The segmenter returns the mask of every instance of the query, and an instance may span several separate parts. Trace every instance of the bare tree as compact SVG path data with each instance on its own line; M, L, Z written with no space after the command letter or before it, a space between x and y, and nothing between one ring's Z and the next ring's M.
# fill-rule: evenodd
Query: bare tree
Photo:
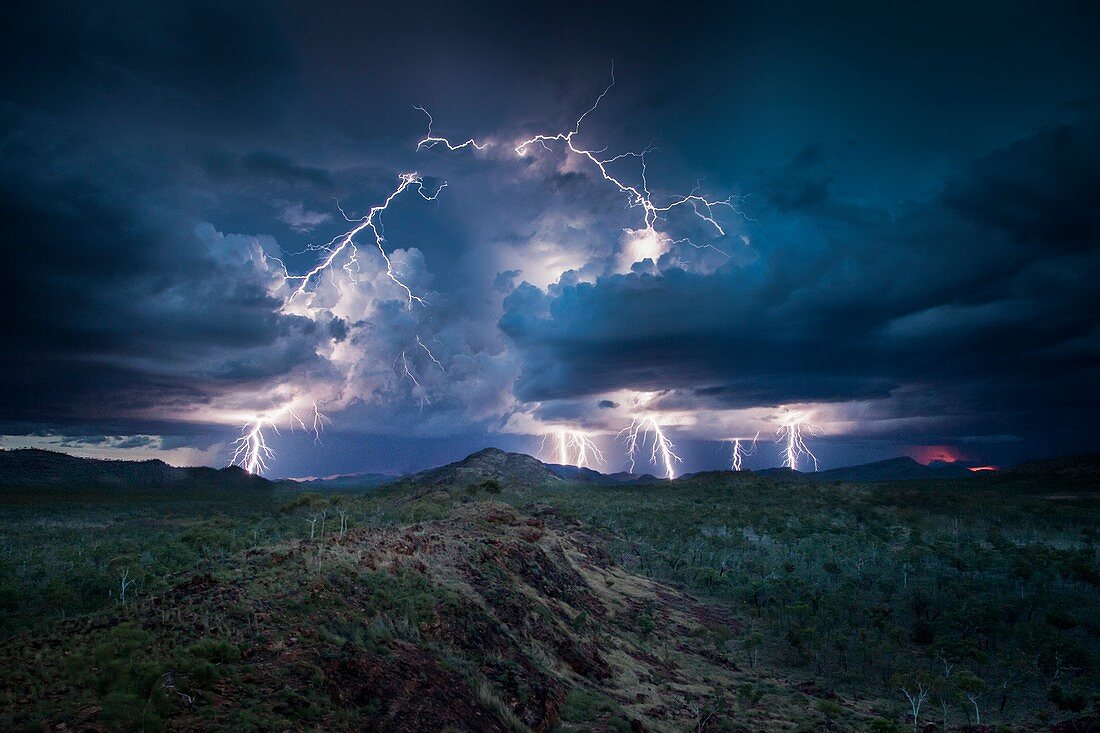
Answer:
M305 519L310 526L310 540L314 540L315 536L316 525L320 518L319 516L313 516L315 517Z
M688 710L692 715L695 721L694 729L695 733L705 733L715 721L716 716L723 705L723 701L721 697L715 697L713 698L701 698L691 702L688 706Z
M161 677L161 689L175 693L179 698L188 708L192 707L195 701L195 697L187 694L179 690L174 684L174 679L173 674L170 670Z
M900 568L900 571L902 576L903 584L903 589L907 588L907 584L908 576L915 568L908 562L903 562Z
M120 603L124 605L126 601L126 590L136 582L136 579L130 577L128 568L124 568L120 578L120 595L119 597Z
M899 688L909 702L912 715L914 728L918 727L919 723L919 715L921 707L927 698L929 691L921 681L915 681L915 690L911 691L904 686Z
M347 520L348 514L347 509L337 509L337 513L340 519L340 536L343 537L346 533L348 525Z
M974 707L975 715L975 725L979 726L981 725L980 712L977 700L980 697L980 693L968 692L964 694L966 697Z

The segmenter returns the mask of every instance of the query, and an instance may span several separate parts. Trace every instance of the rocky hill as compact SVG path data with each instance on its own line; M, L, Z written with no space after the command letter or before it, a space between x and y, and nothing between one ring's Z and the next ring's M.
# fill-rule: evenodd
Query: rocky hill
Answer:
M493 448L487 448L470 455L460 461L424 471L400 479L397 483L403 486L414 486L422 490L430 490L445 487L456 487L476 485L488 480L496 481L504 488L535 488L559 483L564 480L538 460L526 454L512 453Z
M246 552L234 560L232 572L193 574L165 592L109 614L60 623L51 633L3 645L0 661L9 672L0 679L0 698L12 702L6 721L16 728L42 718L50 730L298 730L306 720L316 730L540 732L558 729L563 720L584 720L583 730L693 731L747 686L773 685L786 691L788 705L812 708L812 698L740 667L724 643L742 633L742 623L724 611L618 566L598 539L546 509L529 516L500 503L474 502L439 521L384 529L363 529ZM789 728L790 706L746 707L740 722L754 730ZM493 465L514 459L493 454L479 458Z

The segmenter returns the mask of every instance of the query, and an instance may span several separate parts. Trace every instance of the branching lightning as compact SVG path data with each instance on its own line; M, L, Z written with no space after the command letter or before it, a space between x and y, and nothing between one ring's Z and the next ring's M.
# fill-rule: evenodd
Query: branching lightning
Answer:
M665 214L679 207L689 207L695 215L722 236L726 234L715 213L715 208L726 208L740 215L737 198L731 196L725 199L710 199L698 194L698 186L686 195L677 195L662 206L653 201L653 193L649 186L646 156L656 149L650 146L639 152L628 152L608 157L601 157L606 149L594 150L581 146L577 140L584 120L596 110L615 85L614 69L612 68L610 83L597 98L592 106L579 117L571 130L554 133L539 134L518 144L515 148L516 155L525 156L531 147L538 144L548 151L552 150L550 143L559 142L565 144L569 151L590 161L604 180L614 185L627 199L629 207L642 209L644 226L640 231L642 237L651 237L658 241L662 236L671 244L687 243L693 246L716 248L711 245L698 245L687 238L673 240L655 230L657 222L663 220ZM627 158L638 159L640 166L640 184L631 185L610 172L609 166Z
M560 465L569 465L579 467L594 468L594 463L605 464L604 455L588 434L582 431L560 429L544 436L539 453L540 457L548 450L548 444L552 445L554 453L553 461Z
M580 142L582 127L610 93L616 82L613 67L610 81L591 106L578 117L571 129L536 135L514 146L515 155L525 158L536 144L548 151L562 150L589 162L602 179L623 195L629 208L641 209L640 227L626 230L633 243L664 253L671 244L718 249L710 244L696 244L686 237L673 239L662 225L676 209L695 215L705 228L723 237L727 234L718 214L724 209L740 216L740 198L711 199L701 194L698 185L688 193L656 197L650 185L647 157L656 149L651 145L640 151L611 155L603 149L592 149ZM339 210L351 227L323 244L312 245L307 249L320 257L309 269L294 275L281 261L283 282L288 291L287 306L296 298L307 300L323 276L341 267L354 284L360 271L358 243L365 237L374 244L385 265L386 276L400 289L408 309L427 303L403 278L399 265L388 252L381 219L392 203L412 188L425 201L434 201L448 184L444 181L434 191L426 188L424 179L417 172L401 173L393 190L362 217L354 218ZM315 407L312 421L303 420L289 406L249 419L235 443L232 462L252 473L262 473L275 454L264 437L268 428L278 433L278 424L296 424L319 438L327 419ZM620 434L627 446L627 458L633 471L640 446L649 441L650 461L670 479L676 476L675 464L682 461L654 415L641 413ZM588 467L593 463L604 463L604 455L584 431L562 429L544 438L544 446L552 439L559 464ZM444 366L418 334L413 345L401 351L393 369L409 380L422 408L431 401L415 371L417 347L425 352L427 360L446 373ZM472 139L456 143L434 132L434 118L424 107L416 106L427 118L427 133L417 142L416 151L443 148L451 152L486 149L491 143ZM791 432L794 448L788 448L788 459L793 465L803 453L815 459L802 440L803 424L780 427ZM739 471L746 452L741 439L734 439L734 469ZM625 178L617 172L625 164L636 165L636 175ZM419 365L431 369L422 356Z
M759 436L758 431L747 448L744 444L749 439L739 438L735 438L730 441L732 447L731 470L736 471L743 471L743 459L755 453Z
M444 182L433 192L426 190L423 177L414 172L399 174L397 185L380 204L373 206L361 218L351 218L336 204L344 218L352 227L321 245L312 245L306 250L324 253L318 262L302 274L292 274L283 262L273 257L283 268L283 282L292 287L288 301L309 293L311 284L339 265L352 282L356 282L359 269L357 238L365 233L371 237L385 265L387 277L403 291L407 308L411 310L414 304L424 305L425 301L403 280L388 252L381 222L382 215L397 198L410 189L415 190L425 201L434 201L448 184ZM241 436L234 442L230 465L239 465L250 473L261 473L267 469L267 464L276 454L268 444L265 432L269 429L277 433L279 421L299 425L304 431L313 433L317 442L328 420L314 405L312 418L308 423L289 406L250 419L243 427ZM471 140L455 146L445 139L432 134L432 116L418 107L429 117L428 135L416 145L418 150L444 143L451 151L470 146L480 149L484 147ZM399 355L402 375L412 381L422 407L430 402L427 393L412 370L406 350ZM442 363L417 334L416 346L424 351L430 361L442 371L446 371Z
M374 243L384 261L388 278L405 292L407 308L412 308L413 303L424 304L424 300L413 292L411 288L400 278L385 247L385 238L380 224L381 215L395 199L411 187L426 201L434 201L447 184L443 182L433 194L425 190L423 178L413 172L401 174L396 188L378 205L371 207L366 215L358 219L353 219L342 213L347 222L355 224L352 228L334 237L325 244L310 247L325 254L321 260L302 275L293 275L284 267L284 280L289 283L298 283L290 298L301 296L307 292L310 283L322 273L330 269L341 254L347 252L347 257L342 267L354 283L358 270L358 250L354 239L367 229L373 237Z
M820 436L824 431L820 426L801 421L797 416L793 416L781 424L777 429L777 442L783 446L783 467L797 470L800 458L805 455L812 461L814 471L818 471L819 465L816 455L810 450L805 441L806 436Z
M425 137L420 140L417 145L417 150L428 149L435 147L437 145L442 145L452 152L469 147L479 150L484 150L489 144L479 144L475 140L471 139L459 144L453 144L447 138L435 136L432 129L434 122L432 115L423 107L419 106L414 106L414 108L424 113L428 118L428 128Z
M674 462L682 462L681 458L674 452L675 446L664 433L660 425L654 417L648 416L640 418L634 418L629 426L617 434L623 439L627 447L627 457L630 467L630 472L634 471L637 458L639 445L644 446L647 439L651 442L650 461L653 465L664 468L665 477L671 480L675 478L675 469Z
M263 429L269 426L278 431L274 424L268 423L262 418L257 418L245 425L242 429L242 434L234 443L234 452L230 461L230 465L238 465L251 474L259 474L266 470L267 466L266 462L274 457L274 451L267 446Z
M313 405L313 415L308 423L303 419L289 406L251 419L242 428L242 434L234 442L230 465L242 466L249 474L260 474L267 470L267 462L275 457L275 451L268 446L264 431L269 428L277 434L279 432L277 421L288 416L306 432L313 433L315 442L319 442L321 433L330 420Z

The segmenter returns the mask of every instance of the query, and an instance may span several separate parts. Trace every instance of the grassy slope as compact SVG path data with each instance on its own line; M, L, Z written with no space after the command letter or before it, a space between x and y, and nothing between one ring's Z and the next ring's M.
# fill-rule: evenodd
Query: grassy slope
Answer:
M367 496L149 496L118 501L110 493L65 500L8 493L0 504L4 570L0 596L6 633L25 629L3 645L0 726L6 729L65 719L71 725L171 729L272 727L458 729L614 730L636 721L650 729L682 730L708 718L712 730L870 729L874 717L896 718L904 702L897 687L921 682L934 688L921 719L939 720L941 696L951 725L966 723L969 691L987 720L1036 731L1095 703L1099 625L1095 536L1098 493L1080 485L1052 485L1044 480L890 485L786 485L749 476L712 474L658 487L595 487L558 481L540 487L440 485L416 492L400 486ZM121 570L138 579L124 607L116 596ZM310 523L323 511L326 536L309 541ZM719 604L703 607L673 588L684 587ZM339 537L339 511L347 511L352 530ZM500 502L515 504L536 521L502 510ZM108 611L67 621L58 619L98 608Z

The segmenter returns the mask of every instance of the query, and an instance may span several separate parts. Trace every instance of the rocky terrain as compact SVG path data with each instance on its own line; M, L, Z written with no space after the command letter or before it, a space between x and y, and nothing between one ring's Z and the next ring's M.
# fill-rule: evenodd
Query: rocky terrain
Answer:
M40 475L0 492L0 729L18 731L632 731L905 731L988 733L995 731L1089 731L1100 707L1100 580L1095 531L1100 495L1082 460L957 480L794 481L784 476L716 471L664 482L570 480L529 456L488 449L451 464L371 489L318 493L293 482L238 481L238 471L174 472L160 463L86 462L19 451L24 471L39 465ZM915 719L905 693L928 691Z
M738 703L742 730L769 728L785 721L784 709L760 703L780 681L756 674L734 659L725 642L741 633L741 623L724 610L700 602L678 590L624 570L604 551L602 541L546 508L529 516L501 503L478 501L463 505L446 519L381 530L359 529L242 553L223 572L191 575L167 590L115 612L62 623L52 633L5 645L1 697L9 702L7 722L12 728L45 726L53 730L108 730L120 725L183 731L205 729L296 729L420 731L550 731L575 720L584 730L694 730Z

